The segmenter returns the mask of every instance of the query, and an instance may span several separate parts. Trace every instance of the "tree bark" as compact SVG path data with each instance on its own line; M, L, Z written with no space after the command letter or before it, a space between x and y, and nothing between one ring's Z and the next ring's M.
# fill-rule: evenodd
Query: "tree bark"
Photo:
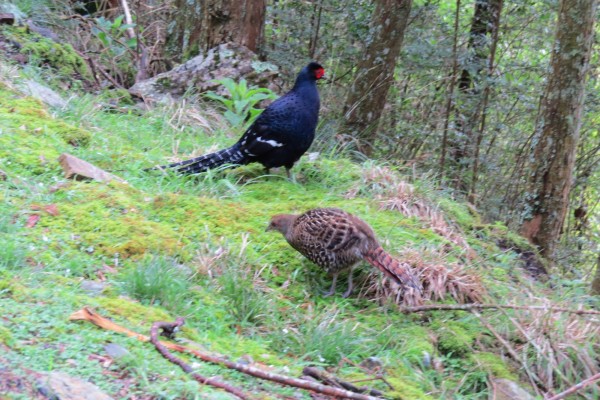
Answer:
M525 201L525 220L521 227L522 235L538 246L545 257L552 261L568 207L577 145L579 139L585 80L588 71L596 14L597 0L561 0L559 10L556 35L551 61L551 70L543 97L533 142L531 170L529 188Z
M242 44L254 52L258 52L263 40L266 9L266 0L240 0L236 1L220 0L204 0L204 24L206 35L204 51L223 43L231 42Z
M392 85L397 58L400 51L412 4L412 0L377 0L375 10L371 20L370 35L364 55L357 65L355 79L345 102L345 119L342 125L340 133L351 136L356 142L358 151L368 156L372 154L378 124L387 98L388 90Z

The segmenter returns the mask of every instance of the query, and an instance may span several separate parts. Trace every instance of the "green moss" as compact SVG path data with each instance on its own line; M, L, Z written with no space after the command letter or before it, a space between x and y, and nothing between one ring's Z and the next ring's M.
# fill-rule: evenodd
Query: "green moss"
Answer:
M84 59L76 52L70 44L56 42L51 39L29 31L27 27L4 27L3 32L11 39L21 44L20 52L29 56L29 62L36 61L41 64L45 62L60 72L59 73L65 76L72 76L75 72L86 78L91 78L91 74Z
M106 184L91 182L78 182L65 189L65 201L58 204L60 214L51 218L42 218L36 227L52 234L55 239L55 246L71 246L75 248L81 248L90 253L95 253L110 257L118 253L121 258L138 258L147 253L154 252L162 252L170 255L179 254L185 244L181 240L181 235L166 224L148 220L142 212L145 203L140 193L134 189L117 186L122 184Z
M15 340L10 330L10 329L7 328L3 326L0 326L0 344L2 344L11 347L15 345Z
M510 370L510 368L502 358L495 354L487 352L478 352L470 355L469 360L475 364L480 366L482 370L483 370L495 378L503 378L518 382L518 378L516 374Z
M385 378L394 389L394 390L385 393L386 398L401 400L433 400L434 398L428 395L420 388L415 384L415 380L408 376L401 376L396 372L393 372Z
M430 355L430 356L434 354L434 345L429 341L430 335L428 330L423 327L414 325L414 326L406 327L398 330L398 336L402 338L403 343L399 351L403 356L411 362L416 363L422 362L425 353Z
M451 354L456 357L462 357L471 352L473 343L475 339L476 335L474 332L475 327L463 322L453 321L441 321L434 324L435 333L438 335L438 349L444 354Z
M0 106L0 119L2 123L2 133L0 137L0 162L13 168L18 167L17 173L26 172L30 174L39 174L48 170L51 164L56 169L59 165L55 162L61 152L70 151L70 146L87 146L91 137L89 132L68 124L63 121L52 118L47 112L42 103L35 99L18 95L6 90L0 90L0 96L3 100Z
M100 297L95 300L99 306L106 310L105 316L111 316L118 315L128 320L133 325L150 328L151 324L158 321L171 321L175 319L165 311L158 307L153 307L145 306L127 299L119 298L114 298ZM138 333L146 334L146 332L140 332Z
M17 301L25 301L30 299L30 294L28 289L21 283L15 278L7 278L0 281L0 297L9 297Z
M450 220L458 224L463 230L470 230L473 226L481 224L481 216L471 207L465 204L459 203L448 198L442 197L437 199L440 206Z

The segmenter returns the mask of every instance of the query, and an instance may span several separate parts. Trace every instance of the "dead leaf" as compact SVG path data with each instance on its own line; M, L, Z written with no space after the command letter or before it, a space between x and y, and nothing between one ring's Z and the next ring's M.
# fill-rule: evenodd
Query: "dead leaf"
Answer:
M33 204L32 206L31 204L31 209L35 211L44 211L49 214L53 216L55 216L59 215L59 211L56 205L54 204L47 205L43 205Z
M29 216L26 224L25 227L30 228L34 227L38 222L40 218L40 215L36 214L33 214Z
M59 211L56 205L57 204L51 204L44 207L44 211L53 216L57 216L59 215Z

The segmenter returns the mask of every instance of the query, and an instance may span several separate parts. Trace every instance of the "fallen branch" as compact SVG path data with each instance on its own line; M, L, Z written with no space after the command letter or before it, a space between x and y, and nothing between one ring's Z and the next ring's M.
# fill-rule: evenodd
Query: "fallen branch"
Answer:
M168 349L179 352L190 354L204 361L220 365L258 378L275 382L283 385L295 387L335 397L352 399L357 400L378 400L379 398L361 394L338 388L328 386L315 382L290 377L266 371L262 369L229 361L224 357L206 353L196 349L192 349L170 342L166 342L160 341L159 343ZM144 342L151 341L148 336L142 335L128 329L120 326L96 313L90 307L85 307L69 316L69 320L86 320L101 328L124 334Z
M303 375L311 377L325 383L329 385L338 387L358 393L363 393L368 392L369 395L377 396L381 396L384 394L377 390L366 387L360 388L356 386L349 382L344 381L318 368L314 367L306 367L302 371Z
M574 393L587 386L595 382L600 380L600 372L594 375L573 386L566 390L546 400L559 400L564 398L569 395Z
M400 307L400 311L406 313L411 313L424 311L445 310L462 310L469 311L475 309L508 309L531 310L544 310L552 312L556 312L571 313L581 315L587 314L594 315L600 315L600 311L592 310L577 310L557 307L535 306L506 305L488 304L483 304L475 303L473 304L432 304L417 306L406 306Z
M158 339L158 334L159 328L169 333L170 338L175 330L182 326L184 322L183 318L177 318L176 323L158 322L154 323L151 328L150 341L154 344L157 349L166 359L182 368L185 372L189 374L197 381L202 384L213 386L224 390L244 400L251 399L251 397L238 388L225 382L218 380L219 379L208 378L193 371L193 368L182 360L176 357L171 353L167 349Z

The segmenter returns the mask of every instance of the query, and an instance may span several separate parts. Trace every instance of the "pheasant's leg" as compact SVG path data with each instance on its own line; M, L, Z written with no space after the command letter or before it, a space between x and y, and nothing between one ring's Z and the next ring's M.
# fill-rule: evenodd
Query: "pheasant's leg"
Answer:
M333 279L331 287L329 291L324 293L323 296L326 297L333 295L335 293L335 289L337 280L338 273L334 273L333 275Z
M350 268L348 276L348 287L346 291L343 295L343 298L347 298L352 293L353 287L353 268Z

